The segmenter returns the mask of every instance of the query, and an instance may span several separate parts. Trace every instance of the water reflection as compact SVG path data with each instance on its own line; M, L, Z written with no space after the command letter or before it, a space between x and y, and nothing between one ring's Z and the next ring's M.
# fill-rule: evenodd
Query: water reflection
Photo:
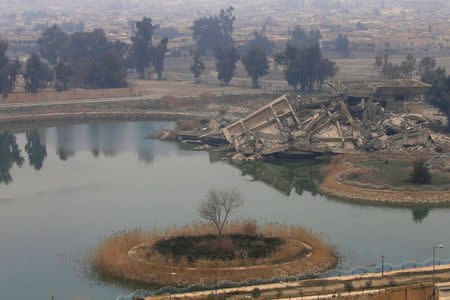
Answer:
M34 167L35 170L39 170L42 168L44 160L47 156L47 152L45 142L45 137L42 132L34 131L32 132L26 133L27 142L25 146L25 150L28 154L29 164Z
M244 162L229 161L229 164L241 170L242 177L250 177L252 181L257 181L262 182L278 192L288 196L294 191L297 195L302 195L304 191L308 191L314 196L321 193L318 189L323 179L320 169L330 162L328 160L307 159L294 161L272 160L267 161L250 163ZM371 203L366 201L347 200L329 196L327 200L344 202L348 204L362 207L367 206L375 206L379 207L409 209L412 211L412 218L415 223L422 223L425 218L429 215L431 208L423 205L403 205ZM213 152L210 156L210 162L214 162L220 160L220 155Z
M138 161L148 164L154 162L156 144L146 137L155 133L161 128L166 129L172 126L172 122L147 123L149 122L132 122L128 123L112 122L106 123L73 124L39 129L32 129L24 134L15 135L8 132L0 133L0 183L9 184L13 179L10 172L14 165L21 167L24 159L21 155L21 148L27 153L29 163L35 170L40 171L43 167L48 154L48 148L55 149L56 155L62 162L75 157L76 153L82 151L88 151L97 159L100 155L111 158L122 152L132 152L136 153ZM18 137L26 138L23 146L18 143Z
M423 220L429 215L430 209L426 207L415 207L417 208L412 208L413 219L415 223L422 223Z
M12 181L12 177L10 171L14 164L21 168L24 161L24 159L21 155L19 147L16 140L16 137L12 134L8 132L0 133L0 183L2 182L7 184Z
M317 188L320 184L322 179L320 172L320 168L327 164L329 160L316 160L306 159L301 161L290 161L274 160L250 163L246 163L230 161L231 165L240 169L242 173L242 176L250 176L253 181L259 181L264 183L276 190L285 195L290 195L293 189L298 195L302 195L304 190L310 192L314 195L318 194L319 192Z
M43 168L47 155L48 149L55 149L58 158L62 161L74 158L77 152L86 151L96 158L102 156L111 158L122 152L128 152L135 153L139 162L150 165L155 159L155 153L166 155L170 152L166 149L175 149L170 145L145 138L161 128L173 126L168 122L164 123L132 122L129 123L92 123L61 126L29 131L24 136L23 147L28 156L29 163L35 170L39 171ZM284 195L291 195L293 191L300 196L306 191L314 196L320 193L318 187L322 181L321 168L330 162L326 159L309 159L290 161L278 159L261 162L246 163L242 162L229 161L230 165L240 170L242 176L251 180L261 182ZM9 184L13 179L10 172L14 165L21 167L24 160L16 136L4 131L0 136L0 183ZM430 213L430 207L420 206L402 206L401 208L411 210L414 222L421 223ZM340 201L350 205L365 206L400 207L386 204L381 205L360 201L350 201L329 196L328 201ZM196 152L182 150L191 150L192 146L180 143L177 148L177 155L192 155ZM209 158L210 163L222 161L223 153L210 151Z

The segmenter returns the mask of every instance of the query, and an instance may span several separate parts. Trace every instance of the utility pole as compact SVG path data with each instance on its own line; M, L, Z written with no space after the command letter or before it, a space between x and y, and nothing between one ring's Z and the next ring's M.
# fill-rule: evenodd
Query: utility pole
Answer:
M382 258L381 271L381 275L383 278L384 274L384 256L380 257Z

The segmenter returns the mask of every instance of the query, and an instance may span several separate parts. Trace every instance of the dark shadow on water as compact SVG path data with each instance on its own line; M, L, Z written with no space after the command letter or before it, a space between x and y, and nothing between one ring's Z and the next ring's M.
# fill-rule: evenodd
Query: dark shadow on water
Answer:
M34 167L35 170L40 170L47 155L47 152L45 142L45 137L42 133L37 131L26 133L27 142L25 146L25 150L28 154L29 164Z
M11 168L15 165L19 167L23 166L24 159L21 155L21 152L17 144L16 137L12 134L6 131L7 132L0 133L0 183L4 183L6 184L11 183L13 179L10 173Z

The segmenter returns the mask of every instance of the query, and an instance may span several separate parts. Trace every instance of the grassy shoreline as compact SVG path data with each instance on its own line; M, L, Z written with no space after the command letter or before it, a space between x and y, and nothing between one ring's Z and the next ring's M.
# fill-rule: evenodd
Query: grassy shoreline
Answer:
M139 229L118 232L102 240L89 258L89 264L93 272L112 275L117 278L161 285L168 285L185 286L196 283L210 284L224 280L241 281L253 277L268 278L278 275L290 276L305 274L317 275L335 266L338 259L333 253L330 246L321 241L319 237L299 226L284 226L276 224L266 224L258 228L258 234L269 236L279 237L287 241L285 249L276 253L269 259L265 258L257 263L248 259L236 259L228 261L199 259L194 265L184 260L177 262L167 257L154 255L150 262L137 259L129 255L129 251L135 246L146 242L150 244L165 237L200 235L210 233L214 230L209 224L197 223L189 226L175 227L161 231L156 230L146 231ZM274 263L282 257L295 257L298 253L298 247L294 247L300 242L311 246L312 252L305 257L290 262L279 264ZM227 233L236 233L243 232L244 223L230 223L227 228ZM170 276L174 271L177 276Z

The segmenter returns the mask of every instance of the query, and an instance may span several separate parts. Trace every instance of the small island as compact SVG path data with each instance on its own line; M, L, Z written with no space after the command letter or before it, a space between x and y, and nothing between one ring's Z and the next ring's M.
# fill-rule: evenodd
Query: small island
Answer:
M243 204L242 195L234 189L214 189L209 191L205 200L198 206L199 215L208 222L197 222L180 227L173 227L163 230L146 231L139 229L118 232L100 242L90 258L90 265L93 271L105 275L113 276L117 278L160 285L185 286L197 283L212 284L226 280L237 282L256 277L269 278L276 276L312 276L321 274L337 264L338 259L329 246L317 236L300 226L289 226L272 223L258 224L255 220L228 221L229 217Z

